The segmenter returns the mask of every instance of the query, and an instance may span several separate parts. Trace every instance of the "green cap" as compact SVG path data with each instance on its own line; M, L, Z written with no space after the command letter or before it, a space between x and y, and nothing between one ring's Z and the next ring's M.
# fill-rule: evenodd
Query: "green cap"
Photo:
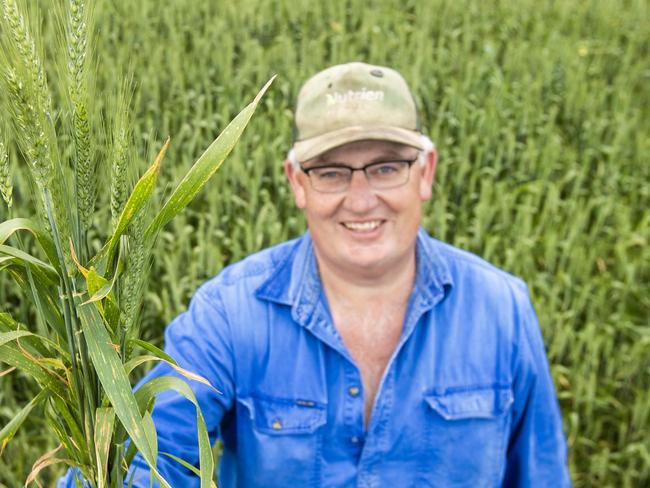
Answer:
M294 153L298 161L306 161L343 144L363 140L382 140L400 143L423 150L420 134L419 119L414 99L404 78L395 70L385 67L353 62L328 68L307 80L299 92L295 114L295 132Z

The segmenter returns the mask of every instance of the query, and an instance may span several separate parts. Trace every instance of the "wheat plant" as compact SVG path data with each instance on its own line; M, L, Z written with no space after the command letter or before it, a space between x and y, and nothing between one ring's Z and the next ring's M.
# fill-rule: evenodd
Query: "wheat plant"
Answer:
M28 167L34 190L36 218L16 217L0 223L0 272L8 273L34 308L34 323L19 323L8 310L0 313L0 361L10 366L2 375L21 371L36 382L41 389L0 431L0 449L4 449L31 413L41 412L59 445L36 460L25 484L38 480L41 469L60 463L76 468L90 485L97 488L122 486L135 453L139 451L162 487L170 486L156 469L157 450L156 433L150 414L157 392L173 388L196 405L201 487L211 486L215 463L202 415L190 387L180 378L168 377L133 393L130 375L137 366L153 361L167 361L189 381L206 381L180 367L157 347L140 339L138 312L152 251L162 230L194 197L219 168L243 132L268 85L241 111L196 161L162 205L155 201L153 190L170 140L165 141L155 160L128 193L126 172L133 152L128 121L128 83L107 118L111 120L109 134L102 135L101 123L90 110L92 10L84 0L70 0L63 11L66 58L66 68L59 72L60 91L66 94L60 106L55 106L41 54L17 0L2 0L2 52L0 66L11 117L13 138L23 161ZM109 160L112 193L105 223L96 219L95 196L99 182L96 164ZM4 202L15 216L21 213L13 207L9 152L0 141L0 188ZM93 253L92 236L104 236L105 244ZM72 140L73 151L62 150Z

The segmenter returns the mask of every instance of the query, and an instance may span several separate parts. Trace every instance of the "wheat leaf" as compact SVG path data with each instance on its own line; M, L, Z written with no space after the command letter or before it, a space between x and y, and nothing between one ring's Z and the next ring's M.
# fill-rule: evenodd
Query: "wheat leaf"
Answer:
M211 385L209 381L205 378L184 368L180 367L174 359L163 351L155 346L139 339L131 339L128 344L137 345L154 354L156 357L170 365L176 372L187 378L201 383L209 387L217 393L221 394L221 392Z
M220 167L225 159L233 149L251 118L261 98L275 78L275 75L263 87L252 102L239 113L199 158L178 185L160 211L145 231L145 241L155 237L160 229L176 216L181 210L187 206L201 189Z
M212 454L209 437L206 425L197 400L192 390L186 382L179 378L170 376L163 376L154 378L145 383L135 392L135 396L141 409L145 407L158 393L169 390L175 391L190 401L195 405L197 420L197 432L199 448L199 453L201 488L209 488L212 480L212 474L214 470L214 460Z
M77 305L77 307L89 354L101 383L114 409L117 416L162 486L171 488L167 482L156 469L156 458L146 432L142 429L143 419L139 412L138 405L132 392L130 382L118 355L113 347L105 325L94 304Z
M38 394L9 421L0 431L0 456L4 449L14 436L17 431L35 407L47 397L47 390L41 390Z
M74 462L68 459L55 458L54 455L64 446L60 445L59 446L46 453L35 461L29 474L25 482L24 487L27 488L31 482L35 482L40 487L41 485L36 478L40 472L47 467L55 464L62 463L69 465L74 465Z
M169 137L164 144L154 162L138 181L122 210L114 231L105 245L90 262L91 265L95 265L98 269L100 273L104 273L104 266L112 261L112 255L121 235L123 234L137 213L147 200L153 191L162 160L170 143Z
M173 358L157 347L145 341L138 339L131 339L127 342L131 345L136 345L152 353L159 358L164 360L172 365L177 365L176 361Z
M97 466L97 472L98 488L106 488L106 481L109 453L111 445L111 440L114 429L115 415L113 408L109 407L105 407L96 409L95 428L95 447Z
M164 455L174 460L189 470L193 472L196 476L200 476L200 471L194 466L190 464L184 460L170 453L164 452L160 452L160 454ZM217 487L213 480L211 480L211 488L217 488Z
M22 350L12 344L8 343L0 346L0 361L16 368L31 376L44 388L46 388L66 402L68 388L56 375L44 369L34 362L32 355L26 355L26 351Z
M147 362L154 361L159 361L160 358L150 355L143 355L131 359L124 364L124 369L128 375L137 367Z
M10 332L0 333L0 346L24 336L31 335L30 331L15 330Z
M13 234L20 230L26 230L33 234L39 244L45 253L50 264L58 269L58 261L55 246L51 238L44 233L40 231L33 221L25 218L16 218L0 223L0 244L4 244Z
M13 257L15 263L21 266L29 265L33 273L43 280L47 280L51 286L57 286L59 283L59 275L54 267L27 253L11 246L0 245L0 255L9 256Z
M44 280L33 279L33 273L31 279L25 267L17 265L14 257L5 257L11 261L8 271L14 280L20 287L26 296L33 295L35 304L38 312L46 322L50 324L57 333L63 338L65 338L65 328L64 319L61 313L58 291L58 287L53 287L50 280Z
M0 313L0 337L2 337L2 333L15 332L20 332L20 337L26 337L25 341L29 347L33 348L33 352L47 357L50 353L46 346L48 346L55 350L58 355L67 360L69 360L69 354L57 343L46 337L30 332L24 324L16 321L7 313Z

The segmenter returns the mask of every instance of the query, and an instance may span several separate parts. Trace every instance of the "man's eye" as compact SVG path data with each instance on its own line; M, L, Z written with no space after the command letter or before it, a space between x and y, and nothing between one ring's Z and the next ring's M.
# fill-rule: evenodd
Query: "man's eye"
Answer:
M342 179L346 177L347 173L346 169L328 168L321 168L313 171L312 172L317 178L323 180Z
M400 163L396 162L387 162L375 165L374 165L368 169L371 174L378 176L389 176L396 173L400 171Z

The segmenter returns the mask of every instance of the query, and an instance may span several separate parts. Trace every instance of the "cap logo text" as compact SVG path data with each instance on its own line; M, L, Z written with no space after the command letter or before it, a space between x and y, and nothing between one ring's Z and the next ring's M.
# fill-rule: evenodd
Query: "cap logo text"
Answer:
M335 92L330 94L326 94L327 105L333 105L354 100L375 101L382 101L384 97L384 92L380 90L367 90L365 87L360 90L349 90L345 92Z

